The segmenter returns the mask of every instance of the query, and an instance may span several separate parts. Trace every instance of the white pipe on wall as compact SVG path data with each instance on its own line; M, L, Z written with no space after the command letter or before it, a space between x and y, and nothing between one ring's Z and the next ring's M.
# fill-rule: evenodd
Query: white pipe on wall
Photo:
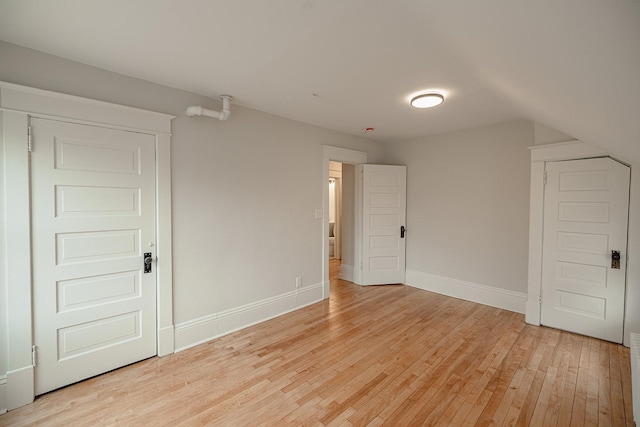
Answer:
M201 106L189 106L186 111L185 114L190 117L199 116L204 116L216 118L220 120L225 120L229 118L231 114L230 105L232 98L231 96L223 95L222 94L221 99L223 103L223 107L222 111L217 111L204 108Z

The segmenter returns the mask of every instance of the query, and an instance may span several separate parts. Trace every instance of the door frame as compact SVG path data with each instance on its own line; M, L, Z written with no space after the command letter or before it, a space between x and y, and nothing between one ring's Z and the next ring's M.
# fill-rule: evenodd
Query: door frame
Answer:
M632 219L640 216L640 176L634 173L632 165L610 155L610 153L596 146L577 140L572 141L541 145L529 147L531 155L530 193L529 248L527 299L525 317L525 322L534 325L541 325L541 306L540 302L542 283L543 230L544 200L544 175L546 162L569 160L576 160L600 157L609 157L631 167L631 172L629 214L629 228L627 244L627 288L625 302L624 333L624 345L629 346L629 333L640 328L640 314L638 310L630 311L630 305L640 297L639 290L630 289L629 283L630 277L637 277L640 272L640 260L633 258L640 249L640 234L637 229L640 225Z
M4 217L0 244L6 249L11 241L11 251L5 250L5 256L0 265L5 264L6 275L0 278L0 293L6 292L7 304L6 326L0 321L0 327L6 327L7 351L0 358L6 360L6 377L3 390L0 382L0 395L6 396L5 408L9 410L32 402L35 396L32 350L33 342L31 228L29 145L28 129L30 117L35 117L151 134L155 137L156 161L156 252L158 260L156 269L157 279L157 322L156 326L157 356L164 356L174 352L173 304L172 293L171 192L171 147L170 143L171 121L175 116L7 83L0 81L0 109L2 113L2 147L4 151L0 168L5 177L5 198L0 201L0 211Z
M323 145L322 174L322 252L321 259L322 267L323 299L328 299L330 295L329 264L329 161L351 164L357 165L367 163L368 157L368 153L360 151L348 149L327 145ZM361 186L356 178L355 200L354 243L354 267L360 265L361 255L361 212L362 206L360 194ZM354 282L359 284L360 278L360 268L354 268Z
M341 259L341 245L342 235L341 231L342 221L342 172L330 169L329 174L329 178L334 180L334 206L335 210L334 215L334 235L335 239L334 246L334 258Z

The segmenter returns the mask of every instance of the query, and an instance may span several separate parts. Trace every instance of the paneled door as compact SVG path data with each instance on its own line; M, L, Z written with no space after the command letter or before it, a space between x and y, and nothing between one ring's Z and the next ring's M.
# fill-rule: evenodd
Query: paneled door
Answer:
M544 208L543 258L541 324L610 341L621 343L623 338L629 186L630 172L628 167L610 158L591 159L547 163Z
M155 251L155 137L146 134L43 119L31 119L33 145L31 156L32 206L34 342L36 346L36 394L40 394L152 356L156 354L156 285L155 268L152 261ZM145 273L145 253L148 261Z
M362 210L362 285L390 284L404 283L405 278L405 247L406 193L406 166L376 165L364 164L362 168L363 191Z

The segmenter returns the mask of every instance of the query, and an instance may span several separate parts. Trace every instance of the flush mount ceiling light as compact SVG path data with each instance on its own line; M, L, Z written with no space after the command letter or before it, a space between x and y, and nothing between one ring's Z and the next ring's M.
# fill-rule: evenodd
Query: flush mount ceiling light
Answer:
M410 102L413 107L418 108L428 108L436 106L444 102L444 96L438 93L426 93L413 97Z

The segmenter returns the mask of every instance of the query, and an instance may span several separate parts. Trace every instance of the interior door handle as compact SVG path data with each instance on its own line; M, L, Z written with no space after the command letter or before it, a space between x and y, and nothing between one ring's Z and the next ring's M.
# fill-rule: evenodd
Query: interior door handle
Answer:
M152 253L148 252L150 253L144 253L144 273L151 273L152 269L152 261L153 263Z
M401 226L400 231L400 237L403 238L405 237L406 229L404 226Z
M620 251L612 250L611 259L611 268L614 269L620 269L620 260L621 258Z

